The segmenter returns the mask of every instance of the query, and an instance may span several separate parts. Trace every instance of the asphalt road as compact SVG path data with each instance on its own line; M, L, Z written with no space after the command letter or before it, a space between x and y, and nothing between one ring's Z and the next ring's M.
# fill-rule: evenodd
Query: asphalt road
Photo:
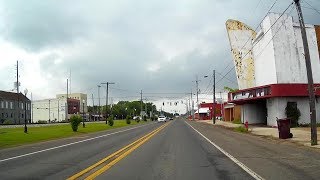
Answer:
M180 120L174 120L152 137L98 176L97 179L128 179L132 180L171 179L254 179L247 171L267 179L320 179L320 152L282 141L276 141L239 133L206 124ZM79 137L60 140L7 149L0 151L0 179L65 179L77 173L136 140L163 125L163 123L150 123L146 124L111 130ZM195 129L204 135L206 139L193 129ZM22 157L16 157L28 153L30 154ZM222 151L228 152L228 158ZM44 151L40 151L49 148L56 148Z

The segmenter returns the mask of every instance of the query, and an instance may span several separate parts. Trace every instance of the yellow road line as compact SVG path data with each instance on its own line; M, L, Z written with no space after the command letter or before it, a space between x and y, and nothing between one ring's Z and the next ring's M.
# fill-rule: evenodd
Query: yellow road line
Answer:
M169 124L169 123L160 127L160 129L157 129L157 131L151 134L146 138L137 144L135 145L127 151L122 154L118 157L103 167L92 174L86 178L84 179L87 180L91 180L95 178L99 175L106 171L118 162L124 158L128 155L133 151L139 147L155 135Z
M158 131L164 128L164 127L168 125L169 124L165 124L156 129L144 136L135 141L124 147L115 152L108 156L102 159L96 163L83 170L76 174L68 178L67 180L73 180L78 178L89 172L103 163L111 159L117 155L123 152L127 149L136 144L140 141L141 141L151 135L155 133L156 132L160 132ZM150 139L149 137L148 139ZM111 162L113 162L112 160Z

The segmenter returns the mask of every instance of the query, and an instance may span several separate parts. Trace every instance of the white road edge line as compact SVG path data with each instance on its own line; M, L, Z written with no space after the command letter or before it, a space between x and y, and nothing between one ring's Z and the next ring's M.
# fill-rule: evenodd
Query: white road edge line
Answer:
M108 136L116 134L127 131L142 127L153 124L154 123L149 123L151 124L146 124L144 125L131 128L115 132L98 136L91 138L74 142L58 146L41 150L29 153L16 156L0 160L0 163L3 162L15 159L32 155L37 154L39 153L48 151L60 148L65 147L76 144L92 140Z
M258 180L264 180L264 178L263 178L252 170L238 160L227 152L225 151L220 147L214 143L209 139L201 133L187 122L185 121L191 128L199 134L206 140L221 152L230 159L236 164L239 166L250 175L255 179Z

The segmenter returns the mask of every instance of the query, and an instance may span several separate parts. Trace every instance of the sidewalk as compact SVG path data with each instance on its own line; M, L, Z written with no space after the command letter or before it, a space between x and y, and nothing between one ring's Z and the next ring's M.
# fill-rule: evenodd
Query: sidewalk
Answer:
M289 139L285 139L289 141L295 142L302 145L314 148L319 148L320 150L320 140L319 142L320 136L320 131L318 127L318 145L314 146L311 146L310 141L311 137L310 128L291 128L290 130L293 135L293 138ZM267 136L275 138L279 138L278 130L277 128L269 127L262 127L249 125L249 129L250 133L257 135L263 136ZM223 126L229 128L235 128L241 126L245 126L242 124L234 124L230 122L228 122L217 120L215 125L219 126ZM211 120L200 120L196 122L207 123L213 125Z

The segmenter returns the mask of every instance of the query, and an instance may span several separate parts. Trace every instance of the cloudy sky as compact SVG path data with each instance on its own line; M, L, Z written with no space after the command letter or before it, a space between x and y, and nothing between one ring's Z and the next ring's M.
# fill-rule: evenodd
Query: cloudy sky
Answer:
M185 99L185 93L195 89L195 81L197 75L200 81L199 85L203 98L212 92L212 70L216 68L218 81L229 70L232 64L229 42L225 28L225 20L230 19L236 19L244 22L252 27L256 27L265 15L274 1L266 0L133 0L80 0L76 1L66 0L0 0L0 7L0 90L11 91L16 77L15 70L15 64L19 59L21 89L28 89L33 95L34 99L55 97L55 93L66 93L66 79L71 77L71 91L92 94L97 98L97 84L108 81L117 83L111 86L110 95L114 101L139 99L139 91L143 90L145 98L149 101L163 102L181 98ZM320 13L313 10L306 3L302 3L306 23L320 24ZM234 69L217 86L217 91L222 91L224 86L237 87ZM290 4L291 0L279 0L271 11L280 13ZM307 2L320 10L320 0L308 0ZM101 97L105 96L105 89L101 88ZM291 15L296 14L295 8ZM204 75L210 76L204 79Z

